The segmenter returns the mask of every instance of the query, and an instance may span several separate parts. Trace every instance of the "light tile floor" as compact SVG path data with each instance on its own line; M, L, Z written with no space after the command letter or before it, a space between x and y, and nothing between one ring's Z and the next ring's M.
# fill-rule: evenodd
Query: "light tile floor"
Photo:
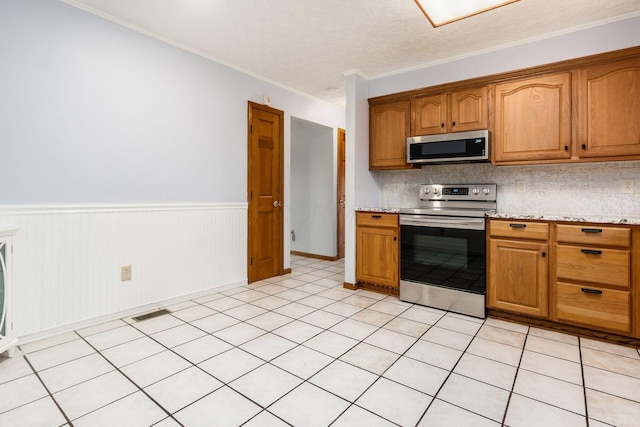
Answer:
M640 355L638 350L492 319L483 320L411 304L368 291L343 290L343 264L293 256L293 274L219 292L168 307L170 314L139 322L124 318L21 346L19 357L0 359L0 426L287 426L575 426L640 426Z

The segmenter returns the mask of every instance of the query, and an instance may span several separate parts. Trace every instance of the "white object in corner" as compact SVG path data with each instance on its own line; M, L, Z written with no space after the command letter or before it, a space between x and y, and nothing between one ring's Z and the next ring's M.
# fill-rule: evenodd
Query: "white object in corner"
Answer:
M17 230L13 229L7 230L0 230L0 353L8 352L9 357L13 356L15 346L17 345L17 339L13 332L12 309L12 265L13 237Z

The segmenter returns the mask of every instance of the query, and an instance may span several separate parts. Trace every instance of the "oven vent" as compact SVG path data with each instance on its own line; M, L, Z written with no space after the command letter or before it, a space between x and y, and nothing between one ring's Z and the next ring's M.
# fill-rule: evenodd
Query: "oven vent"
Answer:
M172 313L169 310L165 309L162 309L142 315L134 317L132 319L137 322L157 317L163 315Z

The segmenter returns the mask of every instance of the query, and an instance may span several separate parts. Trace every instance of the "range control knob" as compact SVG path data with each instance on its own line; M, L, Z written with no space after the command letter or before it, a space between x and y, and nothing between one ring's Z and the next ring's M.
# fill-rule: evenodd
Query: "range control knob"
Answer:
M482 190L485 195L491 194L489 193L491 192L490 188L483 188L483 190Z
M430 190L427 186L425 189L424 187L424 192L425 194L429 194L430 192Z
M472 191L472 192L474 195L478 195L480 193L480 189L478 188L474 188Z
M437 187L433 189L433 193L436 194L440 193L439 192L439 190Z

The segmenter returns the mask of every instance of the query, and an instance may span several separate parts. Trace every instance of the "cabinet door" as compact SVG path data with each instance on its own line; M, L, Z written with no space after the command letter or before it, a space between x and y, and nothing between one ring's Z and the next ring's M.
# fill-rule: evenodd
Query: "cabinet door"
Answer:
M455 92L451 93L451 131L456 132L487 129L488 125L487 87Z
M533 316L546 317L548 313L548 263L547 258L548 244L542 243L491 239L489 246L489 280L487 292L488 306L492 308L502 309Z
M370 111L370 143L369 152L370 156L369 165L369 169L398 169L411 168L413 165L406 163L406 140L409 135L410 125L410 101L404 101L371 106Z
M579 137L578 156L586 157L640 156L640 59L633 59L610 64L590 67L580 71L579 83L579 101L580 111L578 115L579 125Z
M398 233L397 229L366 227L357 227L356 255L356 280L364 282L393 287L399 287L399 254Z
M569 73L557 74L495 85L494 162L527 161L567 159L571 157L571 77Z
M428 135L446 133L450 131L448 124L447 105L447 94L439 94L439 95L419 97L412 100L413 121L412 128L412 136Z

